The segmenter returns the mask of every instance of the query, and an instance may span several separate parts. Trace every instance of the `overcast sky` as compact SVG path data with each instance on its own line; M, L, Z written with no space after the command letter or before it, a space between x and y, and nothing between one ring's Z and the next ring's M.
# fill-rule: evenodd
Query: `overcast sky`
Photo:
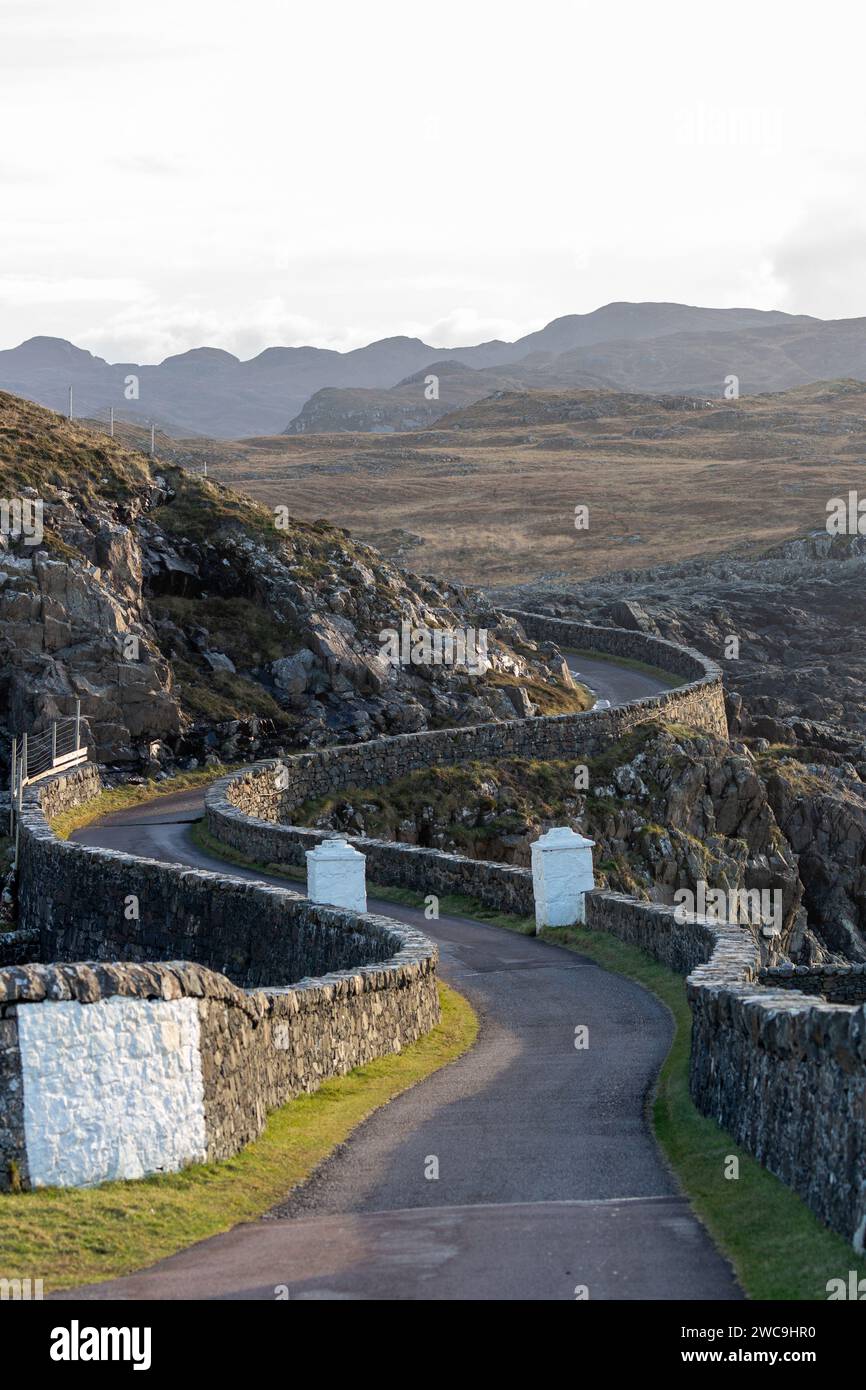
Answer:
M148 0L139 6L99 0L0 0L0 348L39 333L67 337L110 360L151 361L205 343L248 357L275 343L351 347L394 333L417 334L439 347L520 335L559 315L622 299L772 307L829 317L866 316L866 94L863 31L850 0L695 3L561 3L557 0L439 0L427 6L404 0L316 0Z

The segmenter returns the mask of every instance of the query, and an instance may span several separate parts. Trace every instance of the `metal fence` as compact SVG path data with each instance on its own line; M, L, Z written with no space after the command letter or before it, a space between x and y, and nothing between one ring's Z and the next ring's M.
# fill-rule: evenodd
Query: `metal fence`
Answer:
M80 700L76 699L76 711L74 716L54 721L46 731L35 735L26 733L12 739L11 757L9 834L15 836L15 861L17 865L18 818L23 802L23 789L55 773L73 768L88 761L88 747L81 742L81 723Z

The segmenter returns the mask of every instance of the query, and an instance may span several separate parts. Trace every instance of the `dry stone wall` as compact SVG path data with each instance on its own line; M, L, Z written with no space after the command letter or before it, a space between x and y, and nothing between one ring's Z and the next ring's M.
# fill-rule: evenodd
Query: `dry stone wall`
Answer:
M866 1235L866 1008L814 999L791 988L761 987L759 946L746 928L702 918L681 922L672 907L642 903L618 894L598 892L587 895L587 926L608 931L641 948L680 973L686 974L692 1017L690 1088L695 1105L733 1135L736 1141L803 1198L818 1215L862 1252Z
M518 915L531 915L534 910L532 875L528 869L475 860L456 854L359 836L346 836L353 847L365 855L368 886L378 884L440 895L457 894L473 898L493 908ZM262 779L270 775L275 778L282 764L260 764L248 783L245 775L220 779L209 788L206 797L206 823L211 834L223 844L242 853L245 858L262 865L283 864L305 867L305 852L333 837L331 832L280 824L243 811L243 803L261 804ZM247 785L253 794L247 797Z
M691 693L690 687L702 686L705 698L702 704L691 706L701 721L696 727L702 727L727 738L727 729L724 701L716 698L716 688L721 686L721 668L698 651L639 631L555 618L513 609L510 615L517 618L526 634L534 640L553 642L561 648L606 655L619 660L641 662L683 679L687 684L671 691L630 703L642 705L646 701L666 701L669 694L675 696Z
M853 964L845 967L816 966L780 966L761 970L760 980L763 985L775 989L793 989L808 995L819 995L830 1002L852 1004L866 1003L866 964Z
M384 785L418 769L475 760L519 757L552 759L591 756L646 721L660 718L702 728L726 739L727 730L721 674L717 665L697 652L642 633L518 614L527 635L565 647L588 648L620 658L639 660L685 680L687 684L611 709L402 735L296 755L282 762L267 762L213 784L206 797L207 824L211 835L257 862L303 864L303 852L328 836L291 824L292 815L304 800L351 786ZM463 893L502 910L525 914L533 912L531 877L528 871L500 865L483 865L460 856L359 837L346 837L368 857L368 876L375 882L433 893Z
M50 1035L59 1004L83 1013L70 1039L94 1038L108 1030L121 1039L118 1087L123 1088L125 1019L140 1039L164 1088L169 1085L176 1133L170 1163L227 1157L260 1132L268 1109L332 1076L409 1043L432 1027L439 1015L435 986L436 949L420 934L373 916L317 907L281 889L59 842L44 819L94 793L92 768L53 781L28 800L21 822L21 914L47 955L70 958L86 950L95 963L20 967L0 971L0 1186L63 1179L46 1159L52 1136L34 1122L42 1073L26 1060L33 1041ZM587 925L615 933L687 977L693 1021L690 1085L694 1102L807 1201L820 1216L862 1250L866 1233L866 1016L860 971L761 972L759 947L747 929L698 917L683 922L674 909L597 891L586 896ZM686 685L617 709L410 735L297 756L284 765L265 764L213 786L206 802L210 832L252 859L301 862L304 849L321 841L322 833L290 825L291 812L305 798L348 786L383 783L432 764L488 757L573 757L592 753L647 719L666 718L727 735L720 672L697 654L641 634L520 615L530 636L651 663L684 677ZM462 891L500 909L527 913L533 905L529 872L408 846L358 839L372 878L428 892ZM142 1170L155 1161L146 1124L137 1117L133 1076L128 1076L129 1102L134 1118L119 1149L104 1135L90 1149L90 1179ZM144 908L136 919L124 914L120 904L132 893ZM99 964L111 956L166 964ZM137 1015L161 1004L182 1004L174 1011Z
M281 888L58 839L44 818L37 791L30 792L21 816L19 866L19 921L26 930L39 933L42 960L144 961L182 959L207 965L246 988L291 984L303 978L376 964L403 949L432 951L426 939L386 918L319 906Z
M112 964L31 965L0 970L0 1024L5 1040L0 1105L0 1188L78 1185L179 1169L190 1163L228 1158L262 1131L268 1111L301 1093L314 1091L324 1080L407 1045L434 1026L439 1016L434 973L428 970L423 985L412 970L397 980L386 962L371 980L347 973L281 990L244 992L218 973L184 962Z
M269 1110L333 1077L414 1043L438 1022L437 949L421 932L387 918L322 907L270 886L58 840L45 819L43 805L56 814L93 795L99 784L93 768L83 768L30 790L20 819L19 912L26 928L38 934L46 957L56 962L0 969L0 1188L87 1183L174 1169L194 1161L227 1158L260 1133Z

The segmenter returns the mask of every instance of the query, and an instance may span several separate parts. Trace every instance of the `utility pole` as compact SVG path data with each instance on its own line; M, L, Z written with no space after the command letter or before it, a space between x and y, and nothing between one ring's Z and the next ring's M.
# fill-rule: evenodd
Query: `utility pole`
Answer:
M208 467L207 460L204 461L203 475L206 480L208 473Z
M114 438L115 430L115 423L114 408L112 405L110 408L110 434L112 438Z
M152 422L151 427L150 454L151 457L153 457L155 453L155 426Z
M68 417L71 421L73 417L73 389L71 384L68 389Z

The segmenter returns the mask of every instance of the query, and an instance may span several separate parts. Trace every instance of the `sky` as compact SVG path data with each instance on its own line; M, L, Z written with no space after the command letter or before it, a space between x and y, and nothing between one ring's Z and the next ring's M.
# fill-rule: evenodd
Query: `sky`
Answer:
M225 348L246 359L274 344L351 348L391 334L414 334L439 347L516 337L562 314L584 312L613 300L668 300L720 306L746 305L828 317L866 316L866 87L862 75L866 23L849 0L725 3L562 3L558 0L439 0L431 7L392 0L323 0L304 5L278 0L152 0L132 7L105 0L0 0L0 349L39 333L65 337L111 361L152 362L201 344Z

